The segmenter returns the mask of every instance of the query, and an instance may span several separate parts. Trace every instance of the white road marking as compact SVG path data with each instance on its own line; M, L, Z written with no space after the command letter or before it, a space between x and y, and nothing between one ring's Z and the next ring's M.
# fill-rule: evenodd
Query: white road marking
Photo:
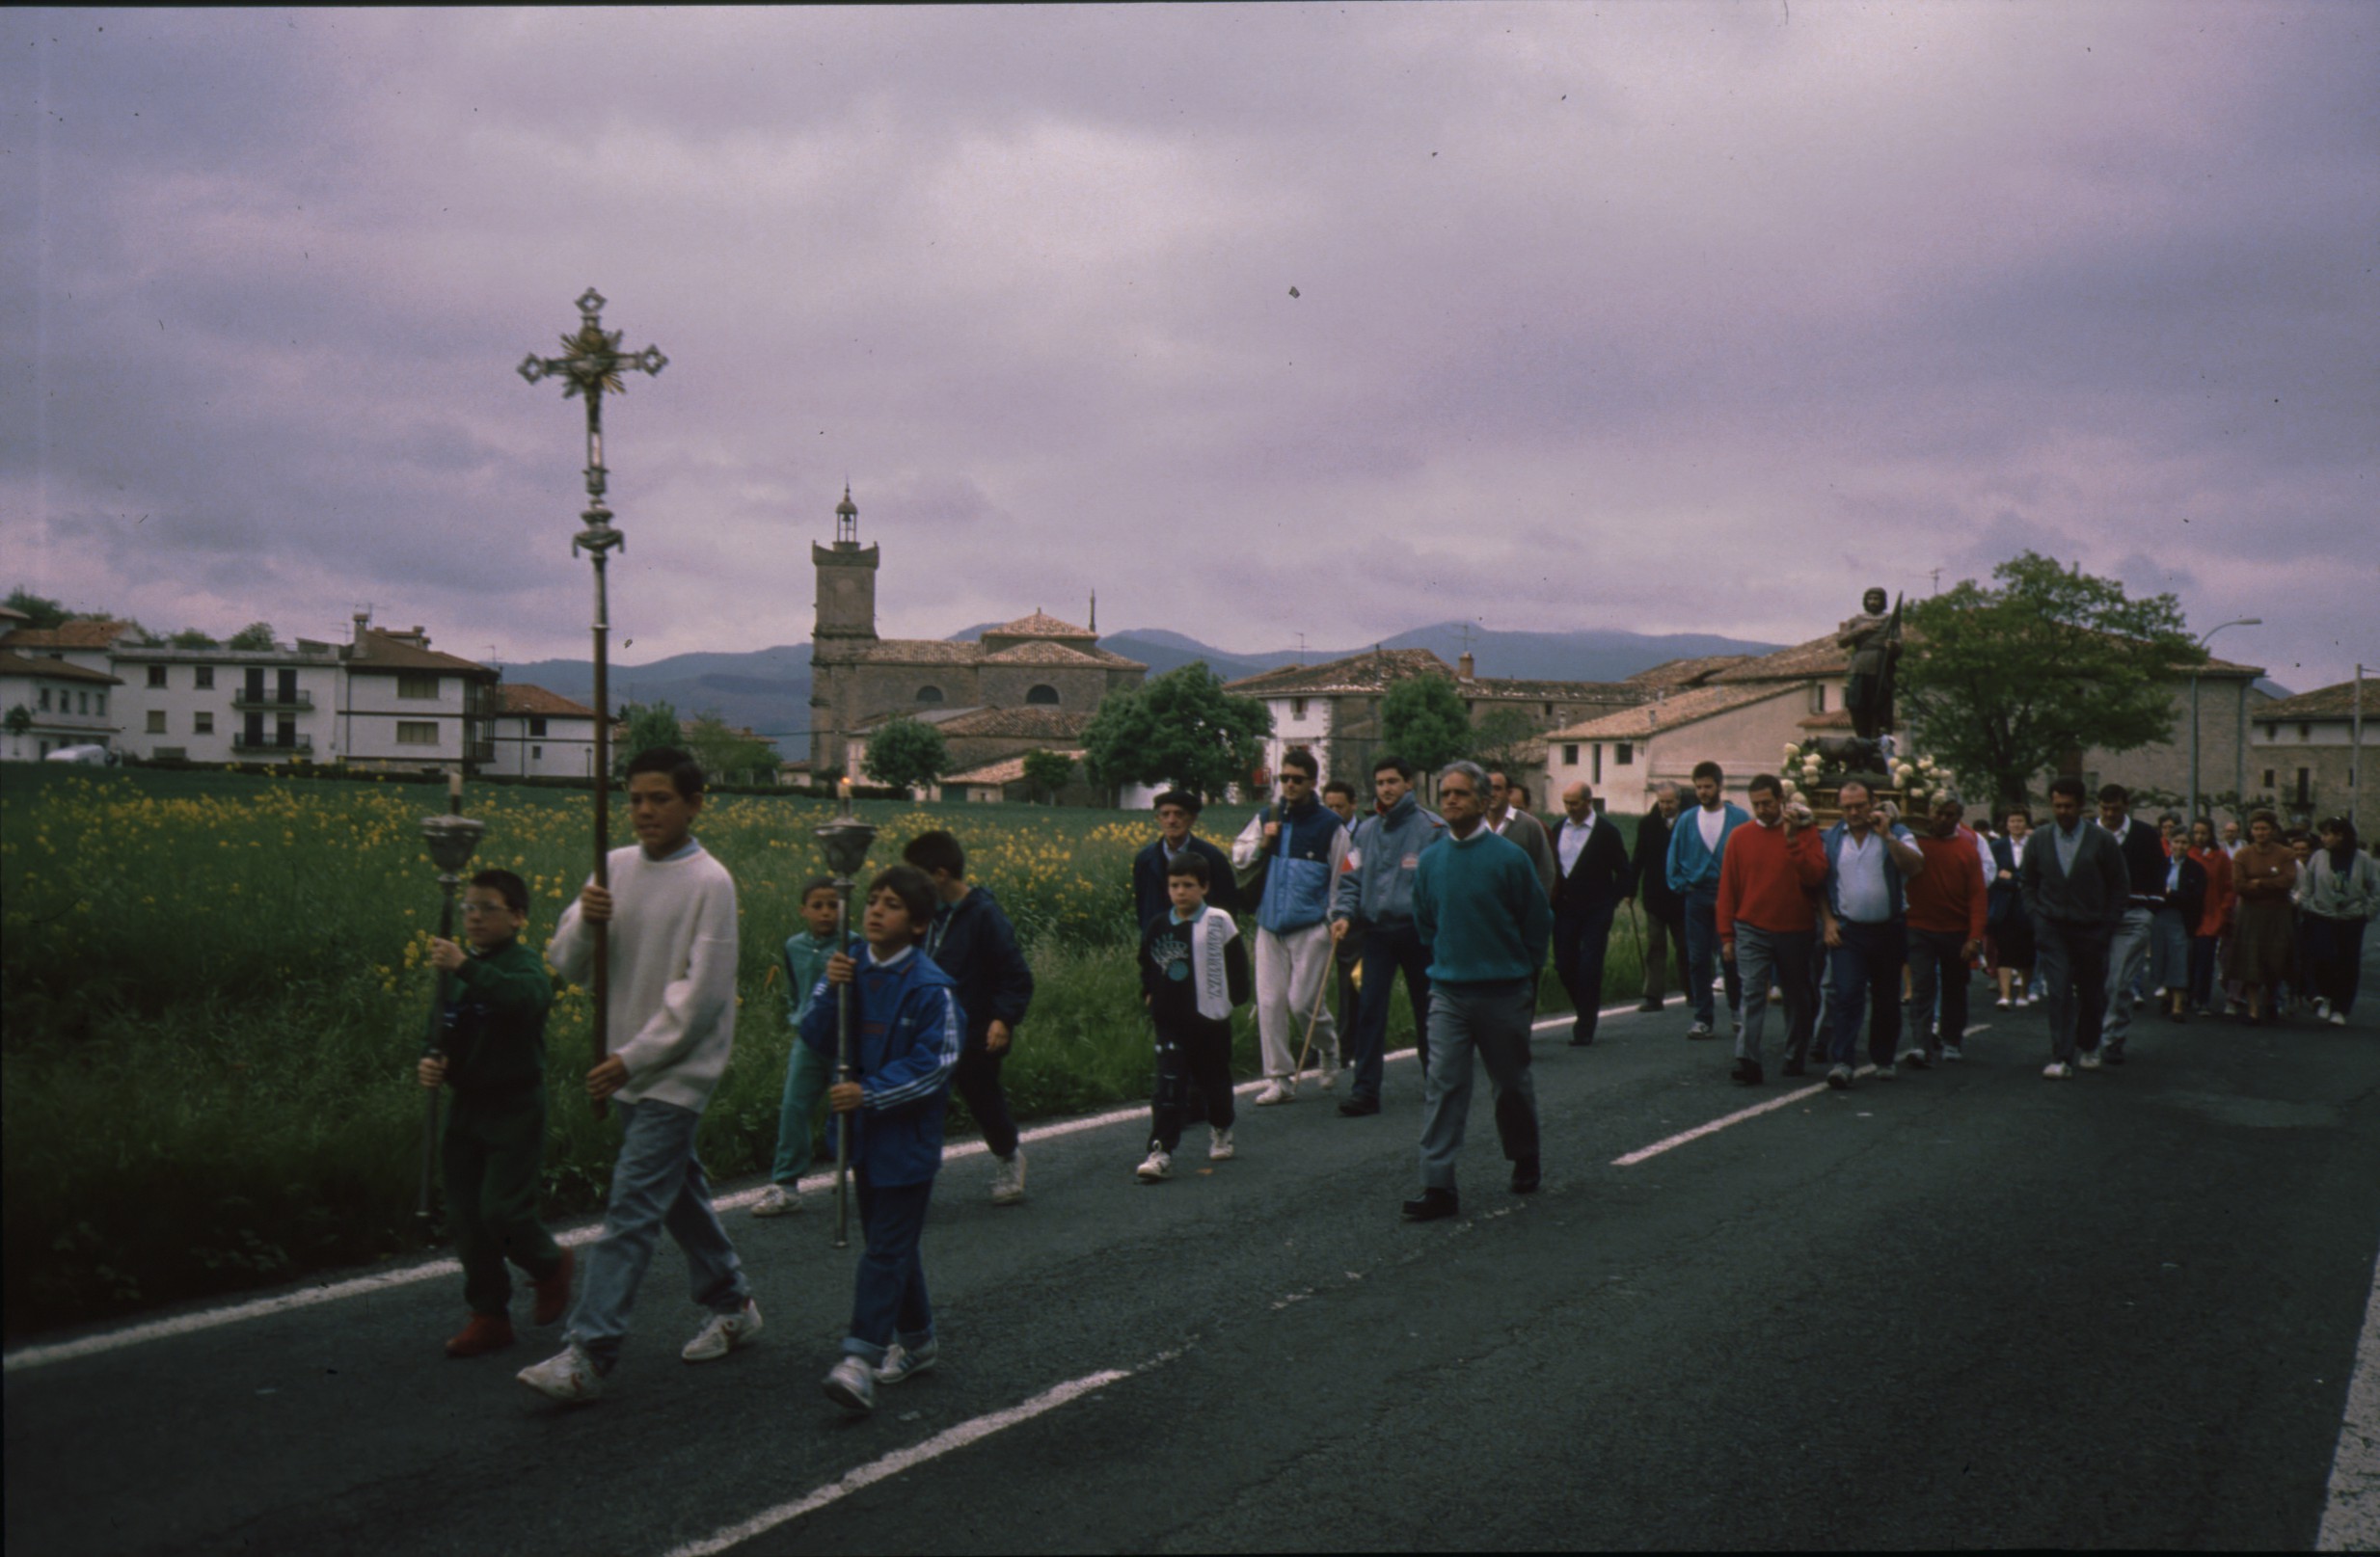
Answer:
M1109 1369L1068 1381L1013 1407L960 1424L919 1443L887 1454L794 1501L768 1510L707 1538L673 1548L666 1557L711 1557L831 1504L868 1487L1129 1377L1137 1370Z
M2318 1530L2317 1551L2380 1550L2380 1260L2376 1260L2372 1290L2367 1304L2329 1480L2325 1512Z

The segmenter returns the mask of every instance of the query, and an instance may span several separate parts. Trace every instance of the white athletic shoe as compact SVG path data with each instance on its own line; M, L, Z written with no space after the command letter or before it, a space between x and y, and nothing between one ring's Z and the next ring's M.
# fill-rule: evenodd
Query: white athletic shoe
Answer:
M1296 1086L1294 1081L1276 1078L1270 1081L1255 1099L1256 1106L1263 1107L1295 1102Z
M574 1343L549 1360L520 1370L516 1377L523 1383L553 1400L571 1405L589 1403L599 1398L603 1391L603 1380L589 1356Z
M802 1208L798 1190L772 1183L764 1189L760 1196L749 1210L753 1217L770 1218L798 1213Z
M1962 1062L1963 1057L1961 1046L1954 1044L1945 1044L1941 1051L1941 1059L1946 1062Z
M2042 1075L2048 1079L2069 1079L2072 1074L2072 1068L2065 1061L2053 1060L2043 1067Z
M1317 1061L1319 1076L1318 1085L1321 1090L1329 1091L1333 1089L1341 1068L1339 1053L1334 1045L1318 1052Z
M1218 1129L1210 1126L1209 1160L1218 1162L1231 1160L1236 1155L1231 1129L1227 1128Z
M713 1313L681 1352L682 1358L690 1364L717 1359L750 1343L763 1328L761 1316L755 1302L747 1299L743 1308L732 1314Z
M996 1160L998 1164L990 1189L990 1198L995 1205L1011 1205L1021 1203L1025 1197L1025 1155L1020 1143L1009 1159Z
M932 1369L938 1359L938 1342L930 1337L915 1351L910 1351L897 1340L888 1347L884 1359L874 1371L876 1383L886 1385L897 1384L917 1374Z
M2348 1020L2345 1013L2334 1010L2327 1018L2329 1025L2344 1027Z
M2102 1068L2102 1060L2098 1050L2081 1052L2078 1056L2076 1062L2081 1070L2094 1071Z
M2328 1021L2332 1014L2331 1004L2327 997L2319 997L2315 1000L2313 1010L2315 1018L2319 1021Z
M846 1354L834 1366L822 1382L824 1393L849 1415L863 1416L871 1412L875 1404L876 1370L859 1356Z
M1136 1174L1140 1181L1147 1184L1160 1183L1170 1179L1172 1175L1172 1156L1161 1147L1152 1148L1147 1159L1136 1168Z

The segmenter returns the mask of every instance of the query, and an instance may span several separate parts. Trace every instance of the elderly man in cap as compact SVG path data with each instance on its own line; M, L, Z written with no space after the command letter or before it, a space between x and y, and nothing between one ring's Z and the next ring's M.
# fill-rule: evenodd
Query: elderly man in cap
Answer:
M1165 791L1154 798L1154 812L1160 836L1135 856L1131 870L1138 926L1142 930L1172 910L1166 883L1172 861L1184 852L1197 853L1207 860L1209 871L1208 905L1235 913L1238 905L1229 856L1218 846L1193 835L1191 829L1204 805L1196 792L1178 788Z

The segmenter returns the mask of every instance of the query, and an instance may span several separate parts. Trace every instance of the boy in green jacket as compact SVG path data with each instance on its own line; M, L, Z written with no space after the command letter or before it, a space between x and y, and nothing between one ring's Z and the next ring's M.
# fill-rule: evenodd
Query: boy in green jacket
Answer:
M543 1327L559 1320L567 1306L573 1260L542 1225L537 1209L545 1128L544 1025L553 996L553 980L541 957L518 941L528 916L526 883L510 871L491 869L473 875L463 898L464 931L471 948L433 937L429 960L448 980L449 993L433 1051L419 1061L418 1077L423 1087L452 1087L455 1096L441 1143L448 1220L465 1275L465 1296L472 1316L466 1328L445 1343L447 1356L466 1358L509 1347L515 1338L508 1312L512 1287L506 1259L528 1273L535 1300L532 1322Z

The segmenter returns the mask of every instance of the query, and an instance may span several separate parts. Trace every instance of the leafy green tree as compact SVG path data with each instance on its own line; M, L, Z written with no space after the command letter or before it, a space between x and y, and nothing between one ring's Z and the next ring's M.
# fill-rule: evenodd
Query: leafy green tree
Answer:
M168 641L171 647L181 649L208 649L221 647L220 641L199 629L186 628L169 636Z
M1045 750L1035 750L1025 754L1023 761L1023 776L1029 792L1049 795L1054 803L1055 794L1068 782L1074 767L1074 759L1064 754Z
M612 765L615 780L624 774L628 763L644 751L660 747L682 745L684 739L677 712L671 704L664 701L647 705L633 703L621 704L615 717L624 728L615 745Z
M777 755L772 744L746 732L729 727L716 710L699 712L684 730L683 743L710 776L721 782L758 783L754 775L764 771L772 780L777 765Z
M0 724L9 734L20 736L30 731L35 721L32 710L20 703L11 707Z
M1538 722L1520 710L1508 707L1490 710L1472 730L1469 755L1486 768L1503 771L1517 780L1524 748L1542 734Z
M259 621L250 624L227 640L227 647L233 650L269 651L277 647L274 630L269 623Z
M8 607L23 612L29 619L23 626L38 630L54 629L69 618L69 613L61 602L35 594L22 586L16 586L6 598Z
M891 720L879 728L867 742L863 771L878 784L905 790L919 790L933 785L951 767L947 744L939 729L905 715Z
M1194 661L1153 679L1139 689L1112 692L1101 702L1083 737L1087 765L1095 783L1105 788L1130 784L1171 784L1212 798L1254 770L1262 760L1261 741L1270 729L1270 716L1260 702L1227 693L1219 677L1203 661Z
M1921 749L1961 774L1984 781L2001 806L2023 801L2035 778L2075 749L2130 750L2170 739L2174 724L2174 677L2206 658L2188 633L2173 594L2129 599L2120 581L2096 577L2030 550L1995 567L1990 589L1971 580L1907 606L1908 645L1901 665L1899 701Z
M1442 676L1416 676L1393 684L1380 708L1381 753L1397 755L1413 765L1424 781L1447 764L1473 751L1474 735L1466 708L1453 684Z

